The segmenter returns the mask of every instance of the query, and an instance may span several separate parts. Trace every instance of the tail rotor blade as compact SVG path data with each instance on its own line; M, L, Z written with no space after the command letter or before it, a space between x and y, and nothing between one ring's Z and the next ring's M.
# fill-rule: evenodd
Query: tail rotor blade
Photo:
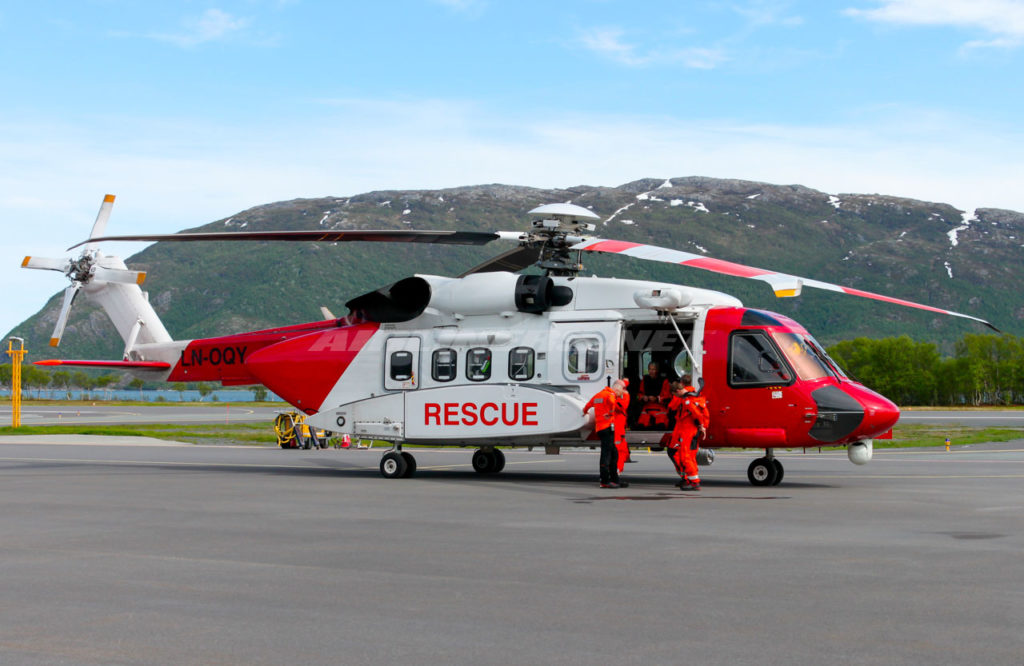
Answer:
M66 258L51 258L30 256L26 256L21 264L23 268L59 271L66 273L70 267L71 261Z
M105 268L101 266L97 266L92 269L92 279L100 281L113 282L142 285L145 280L147 275L145 271L138 271L122 269L117 269Z
M102 237L105 231L115 198L115 195L107 194L104 198L89 237L91 239ZM90 247L94 244L90 243L86 247Z
M78 292L81 287L81 283L76 282L65 289L63 301L61 309L50 342L50 347L57 347L60 342L68 320L70 310L73 302Z

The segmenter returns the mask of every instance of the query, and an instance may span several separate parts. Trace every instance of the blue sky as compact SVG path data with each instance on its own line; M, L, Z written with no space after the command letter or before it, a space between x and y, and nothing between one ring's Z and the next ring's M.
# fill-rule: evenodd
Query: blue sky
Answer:
M1024 132L1021 128L1024 0L739 0L716 2L417 0L372 3L263 0L154 2L118 0L0 4L0 212L4 233L0 280L17 287L0 310L0 329L10 330L66 284L60 274L18 269L24 254L61 256L64 248L86 236L104 193L118 194L108 232L168 232L205 223L258 204L299 197L340 196L386 188L434 188L496 182L535 186L616 185L643 177L714 176L806 185L828 192L876 192L950 203L960 208L999 207L1024 211Z

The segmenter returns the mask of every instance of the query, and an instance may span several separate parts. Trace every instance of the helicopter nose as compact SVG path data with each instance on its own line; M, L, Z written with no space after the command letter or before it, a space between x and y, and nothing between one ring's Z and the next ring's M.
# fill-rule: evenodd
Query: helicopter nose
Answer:
M895 404L883 396L863 387L857 393L856 398L862 405L864 409L864 417L857 430L860 439L867 439L876 437L890 430L898 421L900 417L900 410Z
M899 409L888 399L858 384L844 383L841 388L837 385L827 385L813 391L811 395L818 408L817 419L808 433L814 440L839 444L877 437L890 429L899 418Z

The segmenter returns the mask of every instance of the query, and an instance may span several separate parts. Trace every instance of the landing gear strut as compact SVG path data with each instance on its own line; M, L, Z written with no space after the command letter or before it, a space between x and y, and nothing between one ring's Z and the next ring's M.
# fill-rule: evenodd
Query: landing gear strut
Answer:
M475 471L482 474L494 474L502 471L505 465L505 456L501 450L493 448L480 448L474 452L472 459L472 466Z
M782 463L774 457L771 449L767 449L765 457L756 459L750 463L747 473L749 482L755 486L773 486L777 485L782 481L784 474L784 469Z
M417 466L415 458L410 453L400 450L399 446L384 454L380 463L380 474L386 478L409 478L415 473Z

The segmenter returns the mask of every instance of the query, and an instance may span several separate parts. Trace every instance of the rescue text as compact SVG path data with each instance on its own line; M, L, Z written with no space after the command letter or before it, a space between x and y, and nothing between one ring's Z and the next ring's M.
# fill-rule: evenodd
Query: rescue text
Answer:
M494 426L500 423L506 426L538 426L538 403L532 402L507 404L485 403L481 405L470 403L448 402L444 403L425 403L424 408L424 425L465 426L472 426L478 423L485 426Z

